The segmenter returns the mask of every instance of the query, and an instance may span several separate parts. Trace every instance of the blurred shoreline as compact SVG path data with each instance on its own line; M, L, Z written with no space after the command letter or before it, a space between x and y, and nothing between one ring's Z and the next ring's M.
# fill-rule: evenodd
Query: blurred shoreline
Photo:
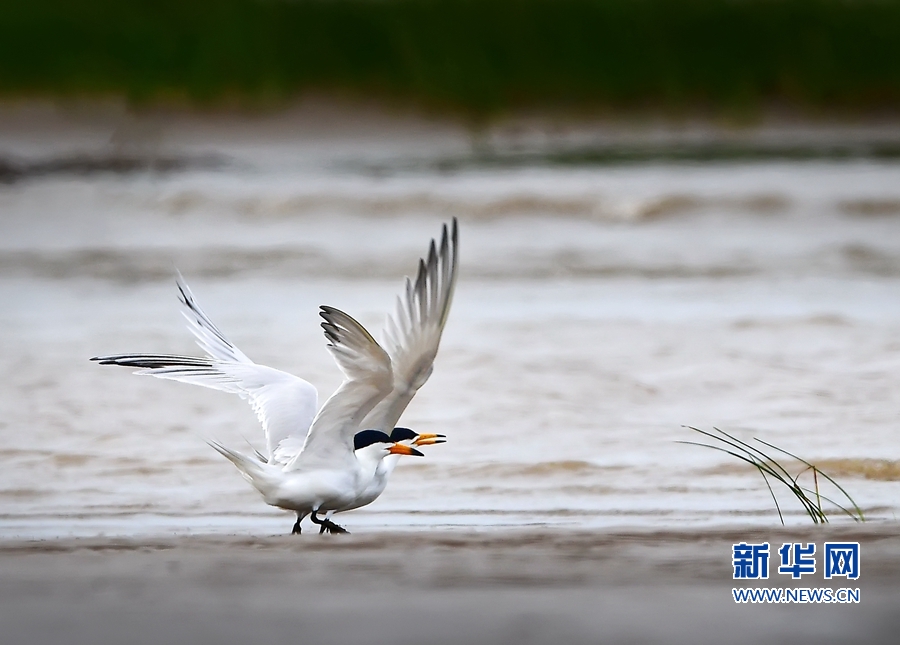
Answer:
M319 93L271 110L206 109L164 106L136 108L119 99L0 100L0 182L17 181L15 164L20 162L23 178L59 173L84 174L95 172L173 171L214 168L229 162L229 149L297 145L352 145L364 160L374 145L383 147L382 157L414 144L427 151L436 170L453 171L466 161L485 165L558 164L564 165L641 163L651 161L801 161L807 159L900 159L900 114L871 116L807 116L775 110L745 121L702 115L673 116L656 113L581 114L549 109L512 112L476 124L450 115L418 110L375 100L355 100ZM49 164L53 159L77 161L80 157L85 164ZM119 166L97 162L103 159L123 160Z

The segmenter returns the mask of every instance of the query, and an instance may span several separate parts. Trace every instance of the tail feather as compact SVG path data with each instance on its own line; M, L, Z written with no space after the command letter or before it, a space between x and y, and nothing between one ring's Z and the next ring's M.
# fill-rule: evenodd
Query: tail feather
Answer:
M206 439L207 444L232 463L240 472L245 479L249 482L266 498L272 493L277 484L277 475L273 470L272 466L257 458L248 456L233 450L212 439Z

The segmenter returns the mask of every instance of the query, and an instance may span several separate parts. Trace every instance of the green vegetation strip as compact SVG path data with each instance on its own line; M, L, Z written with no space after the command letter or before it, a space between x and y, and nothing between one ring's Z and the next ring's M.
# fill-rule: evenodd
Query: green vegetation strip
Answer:
M809 109L871 110L900 108L900 0L60 0L12 0L0 4L0 97L121 94L136 102L166 100L211 103L225 101L278 102L311 90L370 95L481 114L523 107L582 107L749 110L774 102Z

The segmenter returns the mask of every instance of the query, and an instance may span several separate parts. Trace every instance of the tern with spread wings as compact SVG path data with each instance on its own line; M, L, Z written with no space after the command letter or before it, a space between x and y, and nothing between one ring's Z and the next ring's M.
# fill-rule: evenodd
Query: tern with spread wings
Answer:
M458 267L458 229L454 218L450 234L445 224L439 248L432 239L427 259L420 260L416 280L407 279L405 292L397 301L397 313L387 321L384 349L354 318L334 308L323 306L320 312L331 352L346 378L317 414L317 389L302 378L250 361L207 317L180 276L178 282L185 317L206 357L147 354L125 354L94 357L99 363L141 368L134 373L190 383L237 394L251 402L266 433L266 454L246 455L215 442L209 444L233 463L270 504L298 513L292 532L300 533L300 521L309 514L321 531L343 532L342 528L317 514L350 510L370 503L380 495L401 454L422 455L411 446L442 443L442 435L418 434L405 428L393 428L413 397L430 376L453 295Z

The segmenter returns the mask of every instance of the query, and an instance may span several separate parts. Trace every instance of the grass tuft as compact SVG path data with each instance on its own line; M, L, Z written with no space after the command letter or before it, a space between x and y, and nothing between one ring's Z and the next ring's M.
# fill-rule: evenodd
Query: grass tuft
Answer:
M799 463L799 471L794 475L779 461L759 447L743 441L716 427L710 432L689 426L683 426L712 440L714 444L689 441L677 441L683 444L700 446L723 452L755 467L763 478L775 505L780 521L784 526L784 519L778 499L772 486L772 481L782 484L800 504L815 524L829 523L829 519L822 502L826 502L859 523L865 521L863 512L842 486L818 467L796 455L761 439L754 438L755 442ZM820 477L831 484L841 496L841 503L822 494L819 483ZM810 472L813 489L800 483L800 477ZM789 465L796 468L794 464Z

